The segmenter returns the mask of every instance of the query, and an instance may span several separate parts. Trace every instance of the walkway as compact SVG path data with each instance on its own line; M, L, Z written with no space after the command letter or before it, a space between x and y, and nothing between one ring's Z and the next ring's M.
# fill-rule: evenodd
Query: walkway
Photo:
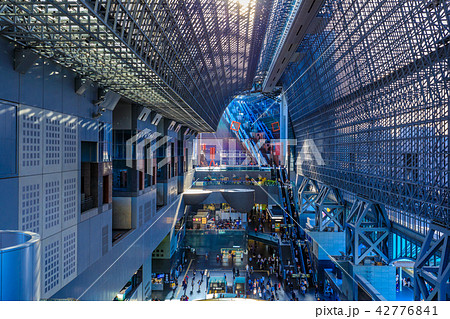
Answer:
M189 297L189 301L202 300L206 299L206 276L199 287L198 282L201 278L200 271L196 269L196 275L194 281L194 289L192 289L193 270L191 268L188 272L189 279L188 280L188 288L185 293ZM179 301L184 292L182 285L183 277L180 276L178 282L178 286L174 291L168 292L166 294L162 300L171 301ZM227 285L230 286L233 280L233 276L232 271L228 270L222 271L214 270L210 272L211 277L218 276L222 276L226 275L227 281ZM315 301L314 292L311 288L303 297L298 290L294 290L295 296L300 300L311 301ZM279 301L290 301L293 294L282 289L278 291L277 296ZM268 275L268 271L255 271L251 277L252 280L259 279L263 276L265 277L265 282L267 282ZM254 295L253 292L249 292L246 298L258 299L258 300L268 300L270 296L266 293L265 299L263 295L261 298L258 294ZM274 274L270 278L274 284L278 284L278 280ZM245 272L240 274L245 275Z

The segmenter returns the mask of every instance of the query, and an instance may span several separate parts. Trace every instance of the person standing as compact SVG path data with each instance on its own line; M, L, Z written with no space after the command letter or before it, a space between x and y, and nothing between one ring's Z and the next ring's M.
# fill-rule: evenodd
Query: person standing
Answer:
M305 296L306 292L306 286L304 285L301 286L302 295Z

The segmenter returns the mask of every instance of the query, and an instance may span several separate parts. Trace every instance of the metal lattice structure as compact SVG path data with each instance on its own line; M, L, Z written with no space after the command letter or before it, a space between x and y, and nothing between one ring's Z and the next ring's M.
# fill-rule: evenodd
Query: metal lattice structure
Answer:
M175 119L198 131L214 131L226 106L236 93L250 88L256 71L257 62L264 36L271 2L267 0L232 1L224 0L192 0L182 1L160 0L151 1L143 0L52 0L44 1L6 0L0 2L0 34L75 71L83 76L136 102L151 107L168 118Z
M316 207L315 202L318 196L320 191L320 187L316 181L307 178L303 178L301 183L298 189L298 193L300 210L300 214L306 213L309 211L316 211Z
M414 267L414 292L415 300L437 300L442 301L449 300L450 296L450 285L449 281L450 275L450 230L435 224L430 224L430 230L422 246ZM435 265L432 260L440 248L442 249L441 259L440 257L439 265ZM439 231L442 235L437 241L433 242L434 233Z
M382 260L387 264L389 263L389 255L388 242L390 231L390 222L385 211L383 206L369 201L357 199L352 206L346 218L345 226L346 240L346 255L351 256L355 266L365 261L363 260L370 256L375 256Z
M304 58L289 67L282 80L299 148L307 141L313 140L324 161L324 165L319 165L312 155L304 157L313 159L300 163L304 176L396 209L450 226L449 201L449 78L450 6L448 1L396 0L327 0L321 10L321 24L317 26L318 32L305 37L298 50Z
M273 58L277 49L280 44L280 41L288 26L289 18L292 14L292 10L297 2L300 2L296 0L274 0L272 9L270 15L267 31L264 39L264 43L255 79L255 84L261 85L268 71Z
M337 189L330 188L324 185L321 189L315 200L315 207L316 211L315 220L316 218L315 225L318 231L323 231L332 224L334 225L334 231L344 231L345 209L345 205L344 205L339 192Z

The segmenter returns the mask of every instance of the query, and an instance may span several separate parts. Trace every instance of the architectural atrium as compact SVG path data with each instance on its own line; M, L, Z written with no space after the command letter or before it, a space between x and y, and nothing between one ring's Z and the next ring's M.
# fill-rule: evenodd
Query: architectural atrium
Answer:
M450 2L441 0L1 0L0 11L0 300L155 301L230 300L301 301L450 301L450 233L449 188Z

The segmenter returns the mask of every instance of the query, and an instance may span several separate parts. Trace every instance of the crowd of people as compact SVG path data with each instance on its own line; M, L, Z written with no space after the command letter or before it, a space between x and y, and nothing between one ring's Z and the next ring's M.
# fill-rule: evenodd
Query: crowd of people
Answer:
M197 277L197 282L196 279L197 272L194 268L192 275L192 277L190 283L191 289L190 294L192 295L194 291L195 285L198 285L197 293L200 293L201 286L203 282L205 274L206 274L206 283L208 284L210 277L210 275L208 271L202 270L198 272L201 278ZM182 284L183 294L180 299L182 301L188 301L190 297L187 297L187 293L189 282L189 278L190 278L188 274L187 273L183 279ZM176 291L177 284L176 284L173 289L173 294L175 294L175 289Z
M232 220L231 217L228 219L222 219L216 220L215 225L216 229L242 229L243 227L242 222L240 218Z
M254 263L256 267L258 270L266 269L269 271L270 275L275 274L279 274L281 270L280 268L280 264L279 257L274 255L266 257L262 257L261 254L256 254L256 252L255 247L251 246L250 245L249 254L249 265L247 265L249 273L250 274L252 274L254 270L253 265Z
M269 301L279 300L278 292L281 290L281 283L274 283L270 277L266 279L263 275L261 278L252 278L250 274L248 281L248 290L247 296L253 296L254 299L258 297L265 300L271 300Z
M311 284L317 286L312 280L312 266L305 247L300 247L294 243L294 256L292 264L290 260L287 261L287 265L284 265L284 285L286 292L290 292L292 296L291 300L299 300L293 289L297 289L301 295L305 296ZM271 275L276 274L280 282L283 282L283 273L280 260L278 256L261 257L261 255L254 252L254 247L249 247L249 275L253 274L254 268L257 270L267 269ZM257 232L263 232L269 228L264 226L268 221L265 212L260 210L254 209L249 216L249 224L251 224L251 229ZM291 229L283 229L278 233L271 232L272 236L278 237L284 243L297 242L299 235L295 228ZM304 261L306 274L302 272L302 256L307 256ZM252 287L253 291L256 288L256 294L260 294L257 287ZM318 288L316 289L316 298L318 298ZM304 249L303 254L300 253L300 249ZM263 295L264 287L261 292ZM291 192L288 193L291 197ZM285 210L288 210L286 205Z
M299 296L305 296L310 289L314 289L316 299L318 299L319 286L313 281L312 270L312 266L306 246L298 246L299 234L294 227L281 228L280 232L276 233L266 211L255 208L248 215L248 220L249 229L259 232L267 233L279 238L280 242L289 243L293 243L293 256L288 258L284 263L278 255L278 251L272 247L268 246L268 254L260 250L258 251L256 246L249 245L248 256L248 263L245 267L247 276L247 285L246 297L260 298L266 300L278 300L280 290L284 290L291 300L299 300ZM230 218L221 220L219 219L214 221L214 227L218 229L241 229L243 224L240 219L234 220ZM187 293L189 280L189 276L186 275L182 283L184 294L180 300L188 300ZM192 294L195 284L195 270L190 283ZM233 268L233 277L239 277L240 273L238 269ZM221 254L217 254L216 259L217 264L221 264L222 258ZM265 276L260 277L260 271L267 271L269 275L267 279ZM292 192L288 187L286 195L292 200ZM203 279L203 273L201 273L201 278L197 283L199 287L198 292ZM177 269L176 278L181 273L181 269ZM285 202L285 211L287 211L288 202ZM204 260L209 260L207 255ZM303 272L303 264L306 268Z
M299 246L295 250L295 264L285 265L283 270L281 259L277 254L277 250L271 246L267 247L268 251L261 251L261 246L255 245L250 245L248 253L248 263L245 267L247 286L245 298L258 298L270 301L278 300L281 298L285 299L287 295L290 300L299 300L300 296L305 296L311 286L315 288L316 299L318 299L318 286L307 278L306 274L299 272L300 255ZM201 271L196 271L195 268L190 276L186 274L181 282L182 290L181 301L189 301L189 295L196 291L200 294L200 288L206 276L206 287L208 286L209 272ZM183 266L179 265L174 271L173 299L178 285L178 277L182 274ZM232 267L233 278L243 275L241 269ZM261 271L267 271L268 275L261 276ZM219 263L221 258L218 253L216 258ZM300 279L293 275L296 273L300 274ZM310 261L308 257L306 261L309 266ZM225 272L223 277L227 278ZM280 290L284 290L285 294Z
M266 218L266 213L265 211L261 211L255 208L253 208L251 212L248 215L248 223L252 226L248 229L254 230L256 232L264 232L265 228L264 226L268 221Z

